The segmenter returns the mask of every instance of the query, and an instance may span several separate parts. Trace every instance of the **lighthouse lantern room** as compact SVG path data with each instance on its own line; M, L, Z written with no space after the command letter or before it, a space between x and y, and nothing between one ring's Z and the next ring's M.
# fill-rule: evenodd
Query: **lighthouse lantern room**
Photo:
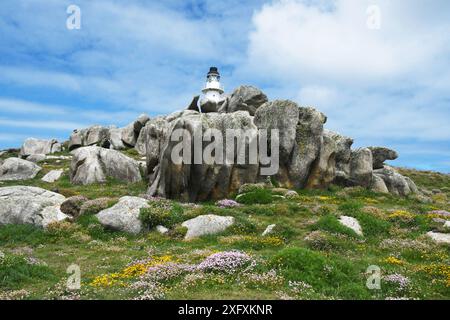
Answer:
M220 75L217 67L210 67L210 69L207 75L207 81L205 86L203 90L202 91L204 95L203 99L201 99L205 102L213 102L218 103L223 100L222 95L224 92L220 82Z

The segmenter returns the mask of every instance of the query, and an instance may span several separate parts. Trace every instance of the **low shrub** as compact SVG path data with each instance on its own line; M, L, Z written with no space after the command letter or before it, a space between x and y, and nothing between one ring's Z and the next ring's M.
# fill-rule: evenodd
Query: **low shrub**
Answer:
M256 189L256 190L238 195L236 198L236 201L243 204L267 204L272 202L273 200L272 194L270 190L266 189Z
M92 200L86 201L81 207L80 211L80 215L93 215L103 210L111 207L115 205L118 201L119 200L115 198L111 198L103 197L104 198L99 198Z
M158 225L162 225L168 228L172 227L176 224L181 222L186 218L183 214L183 207L180 205L167 200L159 199L158 200L150 201L148 208L142 208L140 212L140 219L146 228L150 229L155 227Z

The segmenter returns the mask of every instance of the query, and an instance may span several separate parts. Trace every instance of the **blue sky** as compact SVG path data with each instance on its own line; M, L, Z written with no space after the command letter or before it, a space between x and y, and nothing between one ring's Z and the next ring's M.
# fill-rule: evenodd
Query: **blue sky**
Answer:
M450 1L394 0L222 1L171 0L161 1L3 0L0 5L0 148L17 147L28 137L67 139L73 129L96 124L124 126L143 112L151 115L164 114L185 108L203 85L205 74L211 65L219 66L226 91L231 91L241 83L259 86L272 99L292 99L302 105L316 107L328 116L327 128L355 138L355 146L384 145L398 150L400 157L394 165L450 172ZM81 30L66 29L67 7L73 3L81 8ZM369 5L377 5L381 12L380 28L375 30L367 27Z

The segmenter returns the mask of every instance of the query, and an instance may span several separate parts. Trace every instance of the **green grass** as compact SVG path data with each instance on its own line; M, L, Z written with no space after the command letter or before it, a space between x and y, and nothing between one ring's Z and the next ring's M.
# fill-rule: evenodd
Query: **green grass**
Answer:
M336 216L331 215L327 215L322 217L321 217L317 223L313 226L313 230L324 230L333 233L338 233L347 235L351 237L358 238L359 236L351 229L342 225L338 220Z
M153 204L140 215L147 230L136 236L104 229L93 214L84 215L75 221L56 224L46 230L26 225L12 225L0 226L0 250L7 258L7 263L0 262L0 297L16 290L26 290L28 299L60 298L69 294L60 288L67 278L66 269L72 264L79 264L82 274L82 289L78 293L82 299L132 299L140 295L129 286L92 287L91 282L97 277L120 272L134 261L155 257L167 257L179 263L198 264L210 254L223 251L239 250L250 255L256 261L252 269L231 274L217 273L204 275L194 272L187 272L170 279L158 282L163 289L165 299L384 299L388 297L400 297L412 299L450 299L450 288L446 284L447 278L444 272L450 263L449 247L432 242L425 235L429 230L441 230L439 225L424 214L432 210L449 210L448 204L437 197L430 203L422 203L413 197L404 198L370 192L360 188L345 189L333 186L326 190L297 190L299 199L274 199L269 189L259 189L248 192L240 207L232 208L219 208L212 202L199 203L197 207L185 206L175 201L165 201L161 204ZM67 196L80 194L90 199L109 197L112 205L120 196L145 194L147 187L145 183L128 184L110 180L106 184L86 186L71 186L67 172L61 180L53 184L42 183L39 179L52 168L67 168L68 162L52 162L43 165L43 171L33 180L16 183L6 182L2 185L32 185L58 191ZM183 221L203 214L212 214L235 217L236 224L222 233L188 241L182 240L186 229L179 227ZM400 291L396 285L382 282L382 289L377 291L368 290L365 285L367 278L365 271L371 265L381 266L383 275L398 273L410 279L410 287ZM429 189L442 189L446 195L449 180L447 176L431 173L408 171L409 176L418 178L418 184ZM358 236L351 230L341 225L337 219L342 214L355 217L362 226L364 236ZM412 219L389 218L389 214L396 210L404 210L412 213ZM161 235L152 228L159 223L171 229L168 234ZM263 238L261 234L269 224L276 224L272 234ZM35 265L27 263L31 257L42 261L46 265ZM138 276L124 280L129 284L138 281ZM400 264L388 263L393 256Z
M37 281L54 280L55 276L50 268L44 265L35 265L28 262L23 257L7 254L2 259L0 266L0 290L11 289L18 289L25 284Z

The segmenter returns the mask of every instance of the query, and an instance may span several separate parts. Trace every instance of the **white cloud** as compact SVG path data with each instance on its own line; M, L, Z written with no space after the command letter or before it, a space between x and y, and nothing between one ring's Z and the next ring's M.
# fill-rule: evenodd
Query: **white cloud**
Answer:
M287 92L296 90L297 94L276 96L280 98L290 97L303 105L314 105L328 116L327 127L355 138L356 143L363 141L370 143L380 140L407 139L421 141L450 141L450 111L448 107L450 82L450 66L448 59L450 52L450 40L448 33L450 22L442 12L450 10L450 3L446 1L436 1L432 3L425 3L418 0L402 1L379 0L373 1L361 0L311 1L280 0L267 4L253 15L254 28L249 37L248 58L245 72L252 72L259 79L270 78ZM381 11L381 30L367 29L367 7L373 4L378 5Z
M25 129L35 128L50 130L67 130L68 128L72 128L68 130L72 131L73 129L86 127L89 125L86 123L82 123L67 121L43 121L23 120L19 120L0 118L0 126L17 127Z
M336 101L338 94L333 88L325 87L327 86L309 85L311 86L306 86L301 89L298 95L297 99L301 105L312 105L316 106L320 108L325 108L329 105Z
M311 77L323 79L344 80L358 82L363 78L364 82L394 77L414 72L433 61L442 50L448 36L442 33L442 29L427 25L428 21L419 20L416 16L417 1L400 1L380 0L374 2L380 7L382 20L380 31L367 28L367 8L373 1L349 0L335 0L333 9L324 10L321 6L308 5L309 1L285 0L266 5L253 16L254 30L250 35L249 58L253 67L262 69L275 75L305 80ZM448 26L449 22L442 22Z

